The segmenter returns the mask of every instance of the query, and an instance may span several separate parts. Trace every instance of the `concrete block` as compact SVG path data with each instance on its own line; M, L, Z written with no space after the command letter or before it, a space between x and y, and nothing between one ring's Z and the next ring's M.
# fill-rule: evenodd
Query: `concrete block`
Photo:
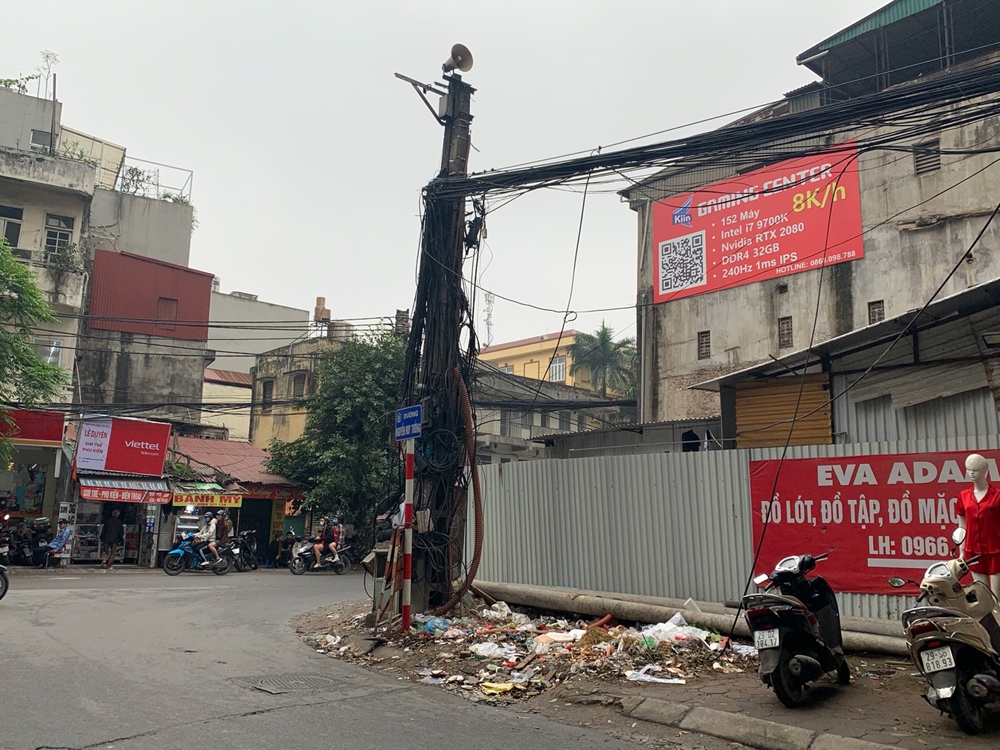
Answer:
M644 697L638 696L623 696L620 701L621 709L624 714L629 715L642 703L646 700Z
M814 741L810 750L893 750L893 746L852 738L848 738L831 734L820 734Z
M654 698L648 698L626 714L631 718L662 724L674 726L679 726L686 715L692 711L691 707L686 705Z
M804 729L732 713L699 707L692 709L680 723L682 729L707 734L767 750L809 750L815 736L814 732Z

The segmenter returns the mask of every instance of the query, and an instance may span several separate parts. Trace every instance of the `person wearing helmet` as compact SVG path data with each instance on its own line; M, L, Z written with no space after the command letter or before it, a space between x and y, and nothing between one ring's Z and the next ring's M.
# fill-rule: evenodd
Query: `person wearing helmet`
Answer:
M207 563L207 558L204 552L205 547L209 547L209 543L216 538L217 530L217 523L211 511L206 511L203 518L203 524L199 530L195 533L192 548L195 553L200 555ZM215 558L215 563L218 564L222 562L221 558L216 550L212 550Z
M317 568L322 565L321 557L325 548L333 557L332 562L336 562L340 559L337 552L335 531L328 518L325 516L321 518L319 530L315 538L315 543L313 550Z
M216 515L216 536L210 539L208 545L209 549L217 559L220 557L218 549L221 545L225 545L228 541L231 528L227 510L221 508Z

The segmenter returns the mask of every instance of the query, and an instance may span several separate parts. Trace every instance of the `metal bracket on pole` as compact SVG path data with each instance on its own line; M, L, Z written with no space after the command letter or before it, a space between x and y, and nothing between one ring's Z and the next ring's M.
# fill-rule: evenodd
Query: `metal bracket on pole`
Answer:
M426 84L398 73L394 73L396 78L411 84L414 90L421 98L431 113L434 118L439 124L444 125L447 120L439 115L427 98L426 93L431 92L441 96L447 96L448 92L435 88L435 84Z

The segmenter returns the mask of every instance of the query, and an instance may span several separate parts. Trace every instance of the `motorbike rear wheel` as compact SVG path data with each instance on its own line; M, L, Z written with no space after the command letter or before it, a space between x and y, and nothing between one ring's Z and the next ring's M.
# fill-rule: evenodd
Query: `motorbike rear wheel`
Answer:
M181 573L184 567L183 561L181 555L168 555L164 558L163 565L163 569L166 574L171 576L175 576Z
M974 735L981 733L985 726L987 711L985 704L976 700L968 692L967 686L969 675L959 672L957 685L954 694L949 700L951 712L961 730L967 734Z
M334 573L338 575L342 575L346 573L350 570L352 563L350 556L346 552L339 555L339 560L335 563L332 566Z
M780 702L788 708L795 708L801 706L805 701L806 685L789 672L788 658L782 658L771 676L773 689Z
M0 599L3 599L7 592L9 588L9 580L7 575L5 571L0 571Z
M293 575L303 575L306 571L306 564L301 558L297 557L289 563L289 569Z
M217 575L226 575L232 566L232 562L231 558L227 556L223 556L221 559L223 564L211 564L210 566L213 573Z

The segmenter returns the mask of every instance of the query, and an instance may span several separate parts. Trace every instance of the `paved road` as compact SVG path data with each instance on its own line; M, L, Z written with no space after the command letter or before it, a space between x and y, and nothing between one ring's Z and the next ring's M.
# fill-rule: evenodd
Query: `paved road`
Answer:
M189 573L173 579L158 572L116 571L106 572L13 572L10 594L0 604L0 748L114 748L118 750L209 747L218 750L258 748L407 748L411 750L477 750L481 748L625 748L635 746L596 730L568 726L538 717L476 705L402 678L376 674L314 653L297 640L286 624L292 615L338 601L364 596L360 574L293 577L284 570L219 576ZM719 747L716 741L685 737L683 743L650 741L652 747ZM267 683L278 695L244 686L258 679L288 676L295 681Z

